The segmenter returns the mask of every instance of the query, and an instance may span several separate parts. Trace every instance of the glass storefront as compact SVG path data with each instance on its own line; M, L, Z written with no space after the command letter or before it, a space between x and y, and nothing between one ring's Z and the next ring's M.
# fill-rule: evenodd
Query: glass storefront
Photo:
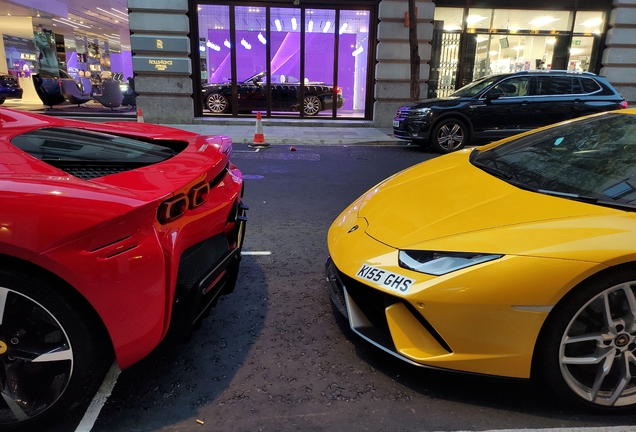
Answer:
M368 81L370 10L326 9L287 7L216 5L198 4L200 74L203 115L252 115L257 111L269 116L366 118L368 110Z
M187 3L195 14L190 17L190 28L194 28L192 46L193 86L195 95L193 116L254 116L257 111L266 116L301 118L372 119L378 1L357 0L350 2L265 2L193 0ZM0 73L15 76L24 90L22 100L4 100L5 106L43 110L48 106L80 112L87 107L104 108L98 100L103 97L105 80L117 80L124 96L118 111L136 113L127 0L87 0L79 5L78 0L61 0L49 3L29 0L0 0L0 54L6 61L0 61ZM577 5L590 10L550 10L548 0L537 3L537 10L500 9L500 2L481 2L479 7L464 7L464 1L436 2L428 87L428 97L447 96L469 82L489 74L538 69L564 69L598 73L608 11L594 10L598 5L579 1ZM72 99L64 95L62 89L68 81L80 96ZM43 98L39 90L48 86L58 93L55 98Z
M0 75L10 75L17 79L24 92L21 99L6 99L3 105L19 109L40 110L49 107L64 111L79 111L91 108L111 111L109 107L102 105L97 99L103 94L103 82L110 80L118 81L123 95L119 111L134 111L134 94L127 79L133 76L126 0L85 3L81 9L62 2L39 3L23 0L0 0L0 57L5 58L0 63ZM82 103L69 102L70 94L84 95Z
M473 8L468 9L438 7L435 11L435 41L432 65L435 69L431 74L436 78L429 89L429 96L447 96L460 87L486 75L539 69L546 70L557 69L561 70L598 72L598 58L605 21L605 13L601 11L572 11L495 9Z

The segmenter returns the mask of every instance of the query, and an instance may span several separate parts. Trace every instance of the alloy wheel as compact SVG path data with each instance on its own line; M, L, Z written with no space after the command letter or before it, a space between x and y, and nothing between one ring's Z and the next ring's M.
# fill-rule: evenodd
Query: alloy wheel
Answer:
M320 99L316 96L308 96L304 98L303 106L305 114L309 116L316 115L321 109L321 103Z
M436 138L438 145L446 151L449 152L459 149L463 146L465 135L462 126L457 123L451 122L445 124L440 127Z
M561 339L559 354L559 363L562 377L569 388L582 399L598 406L607 407L617 407L636 404L636 281L619 283L599 293L582 306L570 321Z
M0 391L4 404L0 404L0 424L11 424L28 420L39 415L54 404L64 393L72 376L74 365L74 354L66 332L60 323L45 307L26 295L10 289L0 287L0 361L3 367L0 377Z
M227 98L220 94L213 93L208 96L206 102L207 100L207 106L210 111L214 113L225 113L228 107L228 102Z

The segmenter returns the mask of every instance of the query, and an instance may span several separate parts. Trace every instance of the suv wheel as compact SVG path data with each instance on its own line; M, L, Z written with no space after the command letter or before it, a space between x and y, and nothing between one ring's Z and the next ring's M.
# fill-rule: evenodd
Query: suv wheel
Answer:
M430 142L432 148L440 153L450 153L462 149L468 141L468 131L466 125L458 119L444 119L435 125L432 131Z

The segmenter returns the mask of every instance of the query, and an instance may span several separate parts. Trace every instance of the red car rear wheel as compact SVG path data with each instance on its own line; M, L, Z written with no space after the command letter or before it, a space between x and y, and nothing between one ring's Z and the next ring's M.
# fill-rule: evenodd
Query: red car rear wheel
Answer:
M50 282L29 272L4 269L0 269L0 362L3 367L0 378L0 430L43 430L44 423L62 418L72 409L82 404L95 392L113 358L111 344L92 315L86 312L86 305L64 285Z

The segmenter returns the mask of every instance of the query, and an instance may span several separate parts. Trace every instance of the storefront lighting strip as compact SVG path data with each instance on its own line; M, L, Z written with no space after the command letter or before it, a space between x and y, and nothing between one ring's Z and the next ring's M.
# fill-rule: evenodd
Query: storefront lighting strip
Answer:
M362 53L364 49L363 50L363 46L359 46L357 49L352 52L352 56L354 56L354 57Z
M128 22L128 19L126 18L124 18L111 12L105 10L98 7L96 7L96 9L108 14L109 14L117 18L117 19L121 19L127 22Z
M81 28L73 24L57 19L53 18L52 21L55 21L63 24L66 25L70 26L76 29L77 29Z
M124 12L118 10L114 8L112 8L110 9L120 14L124 17L127 18L128 16L128 14Z
M70 24L76 26L78 26L91 29L91 26L88 26L69 19L64 18L60 18L62 21Z
M542 26L542 25L546 25L560 20L560 19L552 17L553 16L543 16L535 19L529 22L528 24Z

